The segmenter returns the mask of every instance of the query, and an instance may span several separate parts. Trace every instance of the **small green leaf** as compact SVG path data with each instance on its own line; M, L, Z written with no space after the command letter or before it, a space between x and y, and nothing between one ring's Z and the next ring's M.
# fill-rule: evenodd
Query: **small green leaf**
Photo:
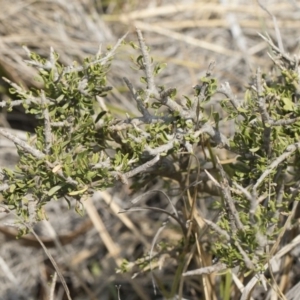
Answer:
M177 89L175 88L173 88L170 94L170 98L173 99L174 99L177 93Z
M130 41L129 44L133 49L139 49L139 46L134 43L135 42Z
M84 212L84 208L81 202L80 201L76 201L75 210L80 216L83 216L85 211Z
M15 191L16 187L16 185L15 184L11 184L10 186L10 190L9 188L10 193L13 193Z
M294 104L291 99L287 97L283 97L282 100L284 104L283 109L287 111L294 111Z
M140 80L141 83L147 84L147 80L146 77L141 77Z
M97 116L95 120L95 124L96 123L107 113L107 111L104 111L100 112Z
M260 151L260 147L257 147L249 149L252 153L254 153L258 151L259 149Z
M82 194L86 191L87 191L88 187L89 186L85 186L83 189L75 191L69 192L70 197L71 196L74 196Z
M167 64L165 63L159 63L161 64L157 64L154 69L154 76L158 75L162 70L166 68Z
M52 196L53 195L59 190L62 188L62 185L58 185L56 186L55 186L49 190L47 194L49 195L47 196Z

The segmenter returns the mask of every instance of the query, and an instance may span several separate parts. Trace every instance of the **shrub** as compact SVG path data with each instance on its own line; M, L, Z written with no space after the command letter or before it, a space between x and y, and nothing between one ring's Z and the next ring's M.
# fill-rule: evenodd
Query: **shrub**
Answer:
M0 133L16 144L20 159L15 170L1 169L3 207L8 211L15 211L20 223L20 236L32 230L33 224L45 218L43 207L50 201L63 199L70 203L74 201L76 210L82 213L82 202L96 191L113 186L118 181L128 185L130 178L133 190L139 191L156 177L164 181L167 188L176 183L181 188L182 200L175 208L165 192L172 210L152 207L148 209L165 214L181 231L182 239L173 245L169 242L159 244L161 254L167 252L178 262L172 286L166 289L160 279L156 277L156 283L168 299L177 294L182 295L182 286L187 276L202 275L203 295L209 300L208 284L213 285L209 273L238 267L238 274L248 275L248 285L242 292L242 299L247 299L253 286L259 281L266 285L265 272L273 262L284 254L293 237L289 234L283 243L282 236L291 230L299 199L299 148L300 120L298 58L289 56L276 47L269 38L264 38L269 44L273 52L274 69L272 74L265 74L259 68L247 89L243 100L236 99L227 83L220 86L212 75L213 63L209 67L207 73L194 88L193 96L183 96L176 89L155 85L155 78L166 64L155 64L151 59L141 33L137 30L139 46L133 45L141 51L134 65L145 74L140 78L145 87L136 91L129 79L123 78L141 115L122 120L113 115L100 100L113 88L106 84L106 75L116 50L125 39L120 40L114 48L104 55L100 54L85 60L82 65L63 66L59 61L59 56L51 48L50 57L46 59L28 51L29 58L28 63L38 69L43 88L26 90L12 82L10 91L18 100L0 103L10 109L21 102L28 114L33 114L41 121L33 136L29 135L26 143L1 128ZM214 197L211 210L219 213L216 221L203 215L198 206L204 194L210 194ZM231 120L235 121L235 133L227 139L220 126ZM153 240L150 256L143 263L145 268L154 259L152 253L160 233L168 224L164 224ZM221 94L224 98L220 102L221 111L208 111L207 107ZM228 151L235 158L228 161L221 161L216 154L221 149ZM120 271L129 271L128 264L124 261ZM206 163L210 163L210 169L202 167ZM207 247L202 244L205 234ZM135 206L140 198L132 201ZM209 227L209 236L205 231ZM141 265L141 261L134 262Z

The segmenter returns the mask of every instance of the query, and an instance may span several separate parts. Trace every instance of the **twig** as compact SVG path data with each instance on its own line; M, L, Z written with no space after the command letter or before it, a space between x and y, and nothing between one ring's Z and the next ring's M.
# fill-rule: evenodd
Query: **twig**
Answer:
M285 119L279 120L273 121L275 120L269 120L269 124L272 126L281 126L290 125L299 121L300 119L300 117L295 117L297 118L289 119Z
M268 175L282 162L290 156L298 149L300 148L300 142L297 143L293 144L292 144L288 146L283 154L282 154L273 161L258 179L253 187L253 197L257 198L256 197L256 191L259 186Z
M144 63L143 62L147 82L146 97L144 101L145 101L146 104L149 100L151 94L157 94L157 90L154 81L153 71L151 59L141 31L140 29L136 28L136 32L137 34L138 40L142 54Z
M124 174L124 175L126 178L130 178L142 172L144 172L149 168L156 164L159 160L160 159L160 155L158 153L152 160L148 161L140 166Z
M49 155L52 144L52 141L51 126L49 113L48 108L46 103L46 99L45 94L43 90L41 90L41 101L43 106L44 106L43 110L44 120L44 126L45 144L45 151L47 155L48 153Z
M43 159L45 156L45 154L40 151L39 150L32 147L28 144L22 140L15 136L10 133L4 129L0 128L0 134L7 138L19 146L25 151L31 154L35 157L39 159Z
M235 234L237 229L240 230L244 230L244 226L240 220L239 215L231 195L229 183L227 179L227 176L217 156L217 167L220 173L222 179L220 183L220 189L222 192L228 211L229 218L231 219L231 226L234 234Z
M258 204L255 198L251 195L249 191L237 183L233 181L233 183L238 190L249 200L250 204L251 204L249 214L250 212L250 221L252 222L253 226L256 222L254 217L256 210Z
M139 211L148 210L163 213L167 215L171 218L173 219L179 224L183 234L186 235L187 232L186 227L178 216L173 213L171 213L168 211L167 210L156 207L137 207L139 208L134 207L130 207L123 210L119 211L119 213L131 212L135 211Z
M114 56L116 52L116 51L120 46L127 36L128 34L128 32L126 33L119 39L118 40L114 47L113 47L105 57L99 60L99 62L94 62L94 64L96 63L100 63L102 65L106 64L108 60Z
M253 270L255 269L255 265L254 264L249 257L238 241L236 241L238 240L234 241L235 246L237 247L240 253L243 257L245 264L246 265L248 269Z
M223 263L218 263L216 264L211 266L205 267L198 269L186 272L181 275L184 276L190 276L206 274L210 274L216 272L222 271L226 269L228 267Z
M113 57L114 56L116 51L119 47L123 41L126 37L128 33L127 32L124 36L119 39L113 49L109 51L107 55L101 58L95 60L86 65L82 66L75 67L71 66L66 67L62 73L61 73L60 77L65 74L83 71L85 69L93 65L98 64L105 65L109 59Z
M135 90L131 82L125 77L123 77L123 79L125 82L131 93L131 94L137 103L137 107L138 109L142 114L144 118L145 123L151 123L152 117L150 113L149 113L141 99L141 98Z
M281 36L277 22L277 20L275 16L259 1L257 1L260 7L272 17L275 31L277 39L278 44L280 51L284 53L285 52L284 49L282 40Z
M225 237L227 241L231 241L229 240L231 239L229 235L226 231L222 229L215 223L207 219L203 219L207 225L211 227L214 231L218 232L220 235Z
M193 110L189 111L184 110L182 106L181 106L173 100L170 97L174 89L169 89L165 91L164 91L160 94L160 98L158 100L162 102L163 104L169 108L171 112L178 112L181 117L186 119L191 118L195 113Z
M209 135L211 138L218 146L220 148L228 147L229 146L229 142L227 138L218 130L214 127L208 123L206 123L197 131L195 131L194 136L194 138L196 138L205 133Z
M201 85L197 85L192 88L197 91L197 96L194 101L191 108L191 111L194 115L195 126L196 130L199 129L199 122L201 118L202 120L202 114L200 117L200 113L202 113L200 109L201 107L201 102L205 100L205 95L207 88L209 84L207 81L203 81ZM210 78L212 74L212 72L215 66L215 62L211 62L209 65L209 66L206 73L206 78Z
M148 153L150 155L155 156L160 154L165 153L174 147L174 144L177 139L172 139L174 140L170 141L166 144L153 149L148 146L145 147L145 149Z
M292 67L293 66L296 67L296 61L292 59L289 55L282 51L275 45L269 36L266 37L259 33L257 34L270 45L273 51L281 56L285 61L290 63Z
M237 111L239 107L240 106L237 100L236 101L236 96L233 95L232 91L228 82L225 82L225 83L221 85L221 88L216 90L217 93L219 93L223 94L228 98L232 105Z
M270 118L266 108L265 98L263 94L262 79L261 71L260 68L258 68L256 74L256 88L258 100L258 106L260 111L261 117L262 115L262 120L264 124L268 124Z
M258 100L258 104L259 110L261 116L264 129L263 134L263 147L268 157L270 156L271 148L271 128L269 125L269 121L270 117L267 111L266 107L265 98L263 94L262 80L260 67L257 69L256 80L256 88Z

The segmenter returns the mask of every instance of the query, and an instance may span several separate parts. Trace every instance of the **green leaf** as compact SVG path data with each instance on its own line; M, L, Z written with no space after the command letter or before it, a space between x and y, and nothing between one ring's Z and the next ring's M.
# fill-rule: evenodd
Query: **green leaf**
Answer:
M254 148L248 149L253 153L254 153L261 149L261 147L259 146Z
M140 80L141 83L146 84L147 84L147 80L146 77L141 77Z
M84 212L84 208L81 202L80 201L76 201L75 210L80 216L84 216L85 210Z
M47 196L53 196L56 192L62 188L62 185L59 185L55 186L49 190L47 194L49 195Z
M165 63L160 63L156 65L154 69L154 76L158 75L162 70L166 68L167 64Z
M139 49L139 46L132 41L130 41L129 44L133 49Z
M16 187L16 185L15 184L11 184L9 189L10 193L13 193L15 191Z
M287 97L283 97L282 100L284 104L283 109L287 111L294 111L295 107L295 106L291 99Z
M96 123L107 113L107 111L104 111L100 112L97 116L95 120L95 124Z
M170 94L170 98L173 99L174 99L177 94L177 89L175 88L173 88Z
M88 190L88 186L85 186L84 188L80 190L74 191L67 193L71 196L74 196L82 194L86 191Z

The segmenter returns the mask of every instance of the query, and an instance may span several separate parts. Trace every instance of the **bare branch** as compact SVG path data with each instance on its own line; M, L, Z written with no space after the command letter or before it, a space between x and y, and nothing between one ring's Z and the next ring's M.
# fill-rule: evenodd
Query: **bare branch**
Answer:
M220 183L220 189L224 197L224 199L226 203L227 208L227 212L229 216L229 219L231 219L231 224L233 232L234 234L236 231L236 229L240 230L244 230L244 226L240 220L238 212L235 206L235 204L233 198L232 199L229 183L227 177L227 175L224 170L218 158L217 159L217 167L220 172L220 174L222 179Z
M256 193L256 191L259 186L268 175L282 162L293 154L296 150L300 148L300 142L287 146L286 151L274 160L258 179L253 187L253 193L257 194Z
M210 274L215 272L219 272L224 270L228 267L224 264L222 263L218 263L216 264L211 266L205 267L198 269L186 272L181 275L186 276L192 276L206 274Z
M137 107L138 109L142 114L145 119L145 121L146 123L150 123L152 119L152 117L150 113L149 113L141 99L141 98L135 90L133 86L129 80L125 77L123 79L125 82L131 93L133 97L137 103Z
M236 98L237 97L233 95L232 91L228 82L226 82L220 86L222 87L215 92L220 93L226 96L229 100L234 108L237 110L239 107L240 106Z
M52 138L51 129L50 118L48 108L46 102L46 98L43 90L41 90L41 100L44 107L43 113L44 117L44 126L45 144L45 151L47 155L48 153L49 155L52 144Z
M139 173L144 172L149 168L156 164L159 161L160 157L159 155L156 155L153 159L134 169L124 174L127 178L130 178L134 176Z
M157 94L157 90L154 81L153 71L151 58L150 57L142 33L140 29L136 28L136 32L137 34L138 40L142 54L144 63L144 67L147 83L147 91L146 89L147 94L146 97L145 102L146 104L149 100L151 93L153 94Z
M231 239L231 238L227 232L219 227L217 224L207 219L204 219L205 223L207 223L207 225L211 227L214 231L218 232L221 236L224 236L227 240L228 241L232 240Z
M28 144L22 140L15 136L10 133L4 129L0 128L0 134L7 138L23 149L25 151L28 153L32 154L35 157L39 159L43 159L45 156L45 154L38 150L32 147Z

